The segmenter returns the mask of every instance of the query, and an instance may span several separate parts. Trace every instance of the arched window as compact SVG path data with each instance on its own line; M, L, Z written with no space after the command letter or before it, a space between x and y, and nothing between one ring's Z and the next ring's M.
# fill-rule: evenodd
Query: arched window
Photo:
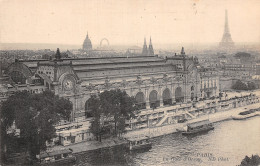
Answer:
M138 92L135 97L137 109L145 109L146 108L145 97L143 92Z
M163 98L163 105L171 105L172 103L171 93L169 89L167 87L163 92L162 96Z
M158 94L156 90L152 90L154 91L151 91L149 96L150 108L155 108L159 106L160 106L160 101L158 99Z

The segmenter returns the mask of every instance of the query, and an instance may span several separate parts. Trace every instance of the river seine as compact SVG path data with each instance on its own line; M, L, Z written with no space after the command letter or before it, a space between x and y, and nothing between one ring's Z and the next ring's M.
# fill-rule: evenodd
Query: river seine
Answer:
M84 165L162 165L193 166L205 165L206 166L235 166L240 164L245 155L251 156L252 154L256 154L260 155L260 117L254 117L250 119L238 121L232 120L220 122L214 124L215 128L207 133L194 136L191 137L183 136L179 133L172 134L151 139L153 145L151 149L146 151L132 152L131 153L127 151L121 146L93 151L77 155L77 161L75 165L79 166Z

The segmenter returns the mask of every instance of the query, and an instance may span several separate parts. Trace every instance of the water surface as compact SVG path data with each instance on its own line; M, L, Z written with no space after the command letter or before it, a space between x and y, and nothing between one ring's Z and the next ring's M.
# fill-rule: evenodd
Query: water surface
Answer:
M253 154L260 154L260 117L254 117L250 119L239 121L232 120L220 122L214 124L215 128L207 133L194 136L184 136L179 133L172 134L151 139L153 146L150 150L134 152L128 152L124 147L120 146L93 151L77 155L77 161L75 165L79 166L82 165L152 165L166 165L189 166L209 165L216 166L234 166L239 164L246 155L250 156Z

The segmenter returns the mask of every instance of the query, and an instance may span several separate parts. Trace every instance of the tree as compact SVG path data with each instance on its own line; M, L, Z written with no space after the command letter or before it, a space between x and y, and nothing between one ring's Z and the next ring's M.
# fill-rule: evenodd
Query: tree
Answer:
M92 123L91 121L90 131L96 138L96 140L101 142L101 136L102 136L101 132L102 128L100 121L100 117L94 117Z
M237 80L236 82L232 87L232 89L239 90L247 90L248 89L246 84L241 81L242 80Z
M105 126L103 125L107 122L111 122L111 118L113 120L114 126L113 133L116 137L119 133L119 135L123 133L125 129L125 119L129 119L135 116L133 112L135 109L134 105L135 101L133 97L128 96L125 91L122 91L118 89L116 90L105 91L96 96L92 96L89 101L90 110L92 110L93 119L92 123L91 128L92 133L97 136L99 132L99 138L102 131L106 132L103 130Z
M92 111L90 113L93 118L92 123L91 121L90 131L96 138L97 141L98 139L101 143L101 136L102 136L101 132L102 128L101 123L101 116L102 114L100 106L100 102L99 98L95 95L92 95L90 99L88 101L89 105L89 109Z
M242 161L240 166L258 166L260 163L260 157L257 155L252 155L252 157L251 158L247 156L245 156L245 157Z
M118 129L117 127L119 138L125 131L125 118L124 117L120 117L118 123Z
M254 82L248 82L247 85L248 89L247 87L248 90L252 90L256 89L256 86Z
M118 89L116 90L114 90L106 91L100 94L101 107L105 116L109 117L111 116L113 117L114 125L114 135L117 135L118 133L118 128L119 124L122 132L123 131L125 127L124 123L119 123L120 120L121 122L121 118L130 119L130 117L134 117L134 113L132 112L136 109L134 109L134 105L135 101L133 97L128 96L126 92Z
M16 127L20 130L20 140L25 146L27 152L28 152L31 159L35 159L36 155L40 153L41 150L46 150L46 141L51 141L51 139L55 137L55 129L54 125L62 119L69 120L72 108L72 103L68 100L60 98L50 91L46 91L40 94L31 94L25 90L21 92L17 92L2 103L1 110L1 123L2 131L4 134L3 139L3 143L8 142L7 138L6 129L10 127L15 122Z
M242 82L241 80L237 80L236 82L232 87L232 89L239 90L252 90L256 89L256 84L253 82L248 82L247 84Z

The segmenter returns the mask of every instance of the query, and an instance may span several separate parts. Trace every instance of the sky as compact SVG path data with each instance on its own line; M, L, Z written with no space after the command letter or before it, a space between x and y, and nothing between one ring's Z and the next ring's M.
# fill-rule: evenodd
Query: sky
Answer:
M176 43L200 43L219 42L223 36L225 17L225 9L228 9L229 27L232 37L235 42L260 42L260 0L159 0L0 0L0 43L41 43L82 44L88 32L93 45L98 45L102 38L107 38L111 45L137 45L142 46L144 37L148 38L152 37L153 43L165 44Z

